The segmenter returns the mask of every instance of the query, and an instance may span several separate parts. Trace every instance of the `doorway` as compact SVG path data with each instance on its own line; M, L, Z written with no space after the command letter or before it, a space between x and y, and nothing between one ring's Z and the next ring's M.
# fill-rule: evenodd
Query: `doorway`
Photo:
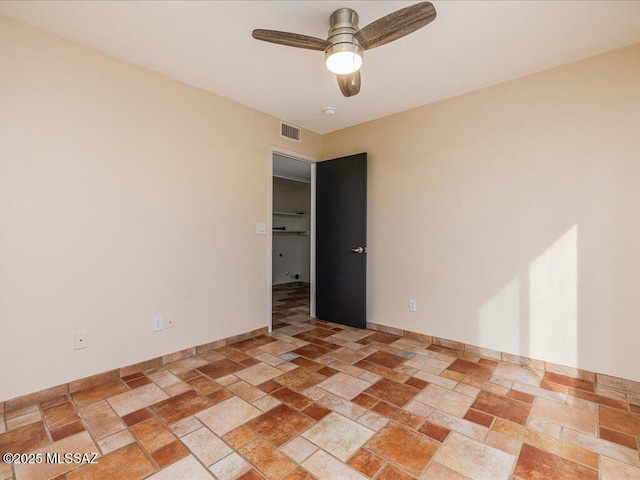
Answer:
M279 151L272 151L271 227L271 327L274 331L288 326L309 323L313 317L314 247L315 165L308 160Z
M269 275L268 324L272 332L276 326L283 334L298 330L317 316L326 321L366 329L367 308L366 289L367 265L366 257L367 177L367 153L362 153L316 163L314 159L271 147L270 152L271 173L269 195L271 226L268 232ZM281 197L279 184L286 186L285 190L306 190L310 197L290 192ZM285 241L285 237L295 238L297 247L287 248L294 241ZM288 197L300 197L295 201Z

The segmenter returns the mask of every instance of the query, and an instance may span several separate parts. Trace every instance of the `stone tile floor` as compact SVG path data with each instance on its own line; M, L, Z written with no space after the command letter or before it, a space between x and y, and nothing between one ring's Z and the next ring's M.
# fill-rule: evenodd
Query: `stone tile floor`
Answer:
M640 479L640 398L577 379L499 362L384 333L353 329L308 318L308 287L278 287L274 292L274 333L237 343L204 356L192 357L5 415L0 421L0 453L99 453L96 465L57 463L0 465L0 480L10 479L210 479L336 479L539 480L551 479L610 480Z

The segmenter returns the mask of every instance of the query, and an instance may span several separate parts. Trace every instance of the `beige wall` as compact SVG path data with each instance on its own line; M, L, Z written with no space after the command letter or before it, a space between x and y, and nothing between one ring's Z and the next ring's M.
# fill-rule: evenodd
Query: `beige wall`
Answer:
M640 44L330 134L323 137L324 159L365 151L369 153L368 267L369 271L369 321L636 380L640 380L640 216ZM408 299L417 299L418 313L408 313Z
M278 137L279 120L5 17L0 16L0 305L0 401L121 366L265 326L267 322L268 282L267 236L255 236L255 221L267 222L268 195L270 179L269 144L319 157L321 137L305 130L302 145ZM152 334L152 317L174 313L176 328ZM75 351L72 346L75 331L88 331L88 349Z

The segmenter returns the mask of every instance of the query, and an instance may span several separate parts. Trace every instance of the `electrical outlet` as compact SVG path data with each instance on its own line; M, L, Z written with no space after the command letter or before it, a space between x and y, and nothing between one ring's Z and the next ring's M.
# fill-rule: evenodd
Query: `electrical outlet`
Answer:
M174 316L173 314L169 314L164 316L164 324L166 329L174 328Z
M74 349L78 350L79 349L83 349L87 347L87 332L78 332L80 333L75 333L74 338Z
M153 322L153 330L154 332L161 331L163 328L163 317L161 316L157 316L159 317L154 317Z
M417 310L417 304L416 300L409 300L409 311L412 312L416 312Z

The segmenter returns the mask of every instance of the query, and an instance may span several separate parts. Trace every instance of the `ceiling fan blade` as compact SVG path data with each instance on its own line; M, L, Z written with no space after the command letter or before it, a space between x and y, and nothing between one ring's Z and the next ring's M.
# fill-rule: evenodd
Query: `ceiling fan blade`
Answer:
M359 93L361 85L361 81L360 70L358 70L352 74L336 75L340 89L343 95L347 97L353 96Z
M377 20L355 33L354 38L358 40L363 48L366 50L378 47L407 35L425 26L436 18L436 11L433 5L429 2L422 2L399 10Z
M252 34L253 38L264 41L288 46L307 49L323 51L332 44L330 43L332 42L314 37L292 33L260 29L255 29Z

